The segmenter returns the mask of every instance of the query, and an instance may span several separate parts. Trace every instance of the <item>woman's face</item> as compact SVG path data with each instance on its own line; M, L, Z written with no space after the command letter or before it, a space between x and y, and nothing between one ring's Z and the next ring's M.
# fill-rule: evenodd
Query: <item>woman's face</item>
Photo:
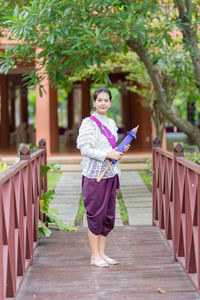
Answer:
M98 94L96 100L94 102L94 106L96 109L96 113L100 114L101 115L106 115L106 113L110 107L111 105L111 103L110 98L108 94L104 92L102 92Z

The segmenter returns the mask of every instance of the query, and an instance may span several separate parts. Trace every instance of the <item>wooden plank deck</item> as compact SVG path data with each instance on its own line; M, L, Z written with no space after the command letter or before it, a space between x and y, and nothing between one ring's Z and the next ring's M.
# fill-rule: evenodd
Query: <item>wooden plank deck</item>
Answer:
M156 227L139 226L132 226L116 227L108 238L107 245L107 254L120 261L119 265L110 267L105 269L100 269L89 264L89 251L87 241L87 228L80 227L78 232L61 232L54 229L51 238L42 238L35 252L35 257L34 266L29 269L18 294L16 300L65 300L70 299L99 300L103 299L110 300L121 300L125 299L150 300L164 299L177 300L182 299L187 300L200 299L200 297L187 277L180 265L174 261L170 249ZM166 294L161 294L156 290L159 288L165 290Z

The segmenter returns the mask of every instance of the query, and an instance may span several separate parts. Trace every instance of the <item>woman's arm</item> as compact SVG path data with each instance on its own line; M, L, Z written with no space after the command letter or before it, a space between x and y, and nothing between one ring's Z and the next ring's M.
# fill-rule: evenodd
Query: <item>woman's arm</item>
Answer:
M80 151L82 155L90 158L98 160L103 161L107 158L106 157L107 152L105 151L94 149L88 144L85 144L81 146Z

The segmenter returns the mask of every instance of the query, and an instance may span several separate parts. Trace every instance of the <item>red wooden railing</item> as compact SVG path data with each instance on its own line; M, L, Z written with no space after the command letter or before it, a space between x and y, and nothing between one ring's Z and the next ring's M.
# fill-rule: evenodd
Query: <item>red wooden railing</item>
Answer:
M184 149L182 143L174 143L174 152L171 153L160 148L160 141L158 137L155 137L153 141L153 221L153 225L157 226L173 250L174 259L180 262L186 272L196 288L200 293L200 165L194 163L185 159L184 156Z
M32 154L30 154L30 146L22 146L20 150L20 161L1 174L0 175L0 300L3 300L7 298L14 298L22 282L25 273L28 267L33 264L33 253L38 241L38 222L39 216L43 221L45 217L39 213L39 203L42 193L46 192L47 188L47 181L46 176L41 182L40 175L40 165L46 165L46 142L44 138L39 141L39 150Z

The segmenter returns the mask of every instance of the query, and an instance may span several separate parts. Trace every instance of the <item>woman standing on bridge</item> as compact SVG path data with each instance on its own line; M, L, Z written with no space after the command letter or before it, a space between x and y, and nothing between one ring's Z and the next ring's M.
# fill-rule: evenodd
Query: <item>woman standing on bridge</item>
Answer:
M77 146L84 158L81 164L82 168L83 181L82 186L83 197L88 224L88 236L91 253L91 264L100 267L107 267L111 265L119 264L117 261L107 256L104 251L106 242L106 237L114 227L115 215L116 189L119 188L119 181L118 174L120 173L119 164L112 164L104 176L100 183L96 181L96 180L109 163L109 159L113 159L119 161L123 155L121 152L115 151L115 143L117 139L117 128L114 121L106 116L106 112L110 109L112 96L110 91L106 88L98 88L93 95L93 102L96 112L92 114L92 116L84 119L80 127L77 142ZM129 146L125 147L125 151L129 150Z

